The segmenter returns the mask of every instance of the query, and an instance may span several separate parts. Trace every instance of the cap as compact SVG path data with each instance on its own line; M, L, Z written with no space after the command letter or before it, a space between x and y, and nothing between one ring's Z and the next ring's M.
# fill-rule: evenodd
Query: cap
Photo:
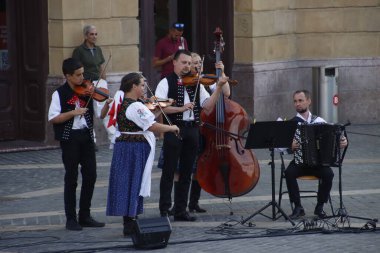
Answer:
M184 25L185 24L176 22L172 24L172 28L174 28L174 29L182 31L184 29Z

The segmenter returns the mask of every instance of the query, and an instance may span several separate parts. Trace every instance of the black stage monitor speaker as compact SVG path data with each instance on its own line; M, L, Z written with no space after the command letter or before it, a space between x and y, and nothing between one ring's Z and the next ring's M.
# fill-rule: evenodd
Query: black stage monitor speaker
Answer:
M157 218L137 219L133 227L131 236L135 248L140 249L154 249L163 248L167 246L172 229L170 222L168 217L161 217Z

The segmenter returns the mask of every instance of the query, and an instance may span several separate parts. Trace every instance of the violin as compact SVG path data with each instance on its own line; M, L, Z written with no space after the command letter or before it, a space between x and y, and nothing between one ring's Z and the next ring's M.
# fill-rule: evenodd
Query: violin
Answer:
M166 99L160 98L156 98L150 97L152 98L142 98L139 100L147 106L149 110L153 111L158 107L164 108L172 105L175 104L175 100L170 98Z
M218 78L215 74L204 74L200 75L197 73L190 73L182 78L182 84L186 86L193 86L198 84L198 82L204 85L204 86L208 86L213 85ZM228 82L229 84L233 86L237 85L237 80L233 80L229 79Z
M109 92L109 90L105 88L96 88L92 82L88 80L84 80L82 84L74 87L74 91L77 95L82 96L92 96L93 99L99 102L102 102L106 100L110 97Z

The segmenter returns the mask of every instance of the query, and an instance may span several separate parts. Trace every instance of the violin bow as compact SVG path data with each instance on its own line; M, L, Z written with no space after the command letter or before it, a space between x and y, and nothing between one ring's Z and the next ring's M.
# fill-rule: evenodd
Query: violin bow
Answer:
M196 95L198 91L200 85L200 81L203 69L203 65L205 56L203 55L201 62L201 68L198 75L198 79L196 87L193 101L191 102L191 99L190 102L193 103L195 103L196 97ZM190 118L192 115L193 110L191 110L189 114Z
M111 54L110 54L104 67L102 70L96 83L94 86L94 88L97 88L98 85L102 75L103 75L106 69L111 58ZM91 99L93 99L94 91L91 95L84 108L88 108L87 107Z
M147 82L145 82L145 84L147 88L153 97L154 101L158 106L161 112L164 116L170 126L172 126L173 125L171 121L164 111L163 110L163 109L159 103L156 97L155 97L153 92ZM180 140L182 139L180 135L176 135Z

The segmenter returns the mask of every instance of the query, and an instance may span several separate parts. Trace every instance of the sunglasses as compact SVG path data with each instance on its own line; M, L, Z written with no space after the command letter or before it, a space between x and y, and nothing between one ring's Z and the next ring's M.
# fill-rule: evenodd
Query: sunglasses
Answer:
M184 28L184 24L182 23L175 23L174 26L174 28Z

